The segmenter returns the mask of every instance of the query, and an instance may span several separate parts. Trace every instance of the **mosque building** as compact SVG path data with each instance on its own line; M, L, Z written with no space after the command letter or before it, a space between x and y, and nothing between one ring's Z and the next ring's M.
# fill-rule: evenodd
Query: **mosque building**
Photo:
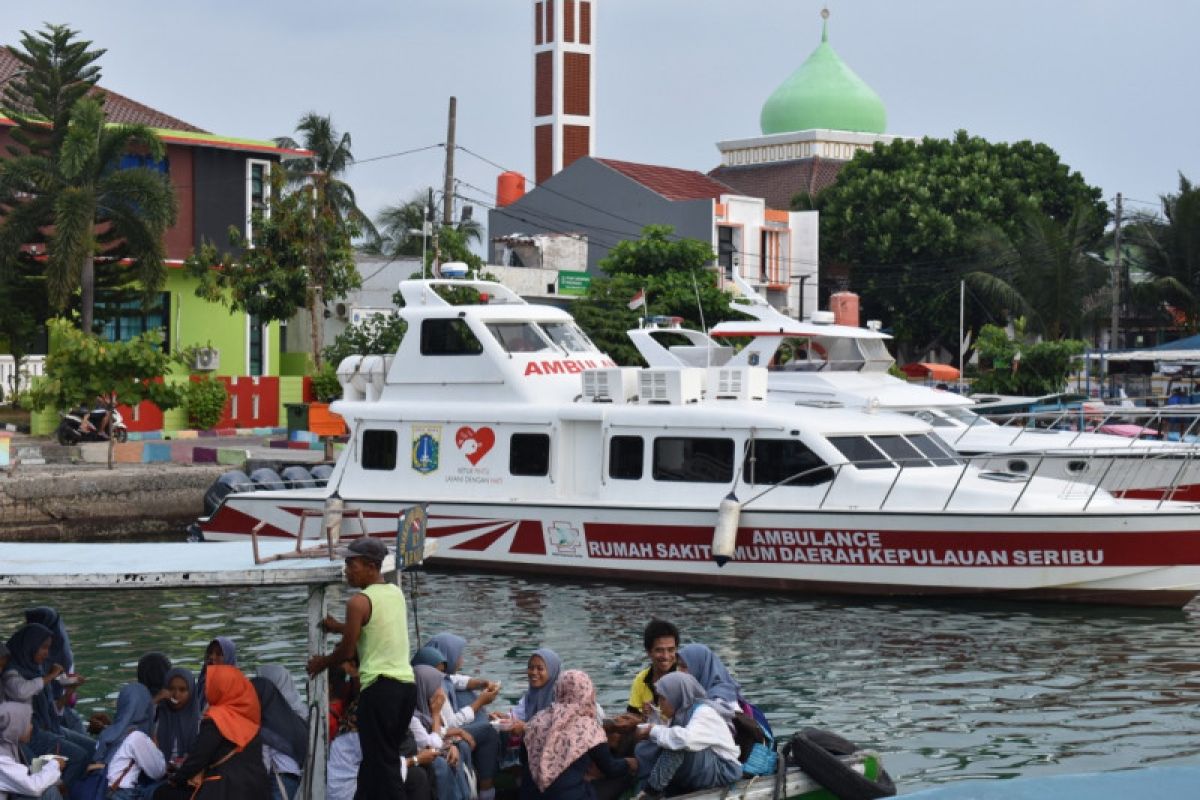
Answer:
M829 11L824 9L820 46L767 98L760 115L761 136L718 142L723 162L708 175L746 195L763 198L770 208L790 208L793 196L800 193L813 195L835 182L839 170L860 150L870 150L876 142L888 144L900 137L885 134L887 114L880 96L838 56L829 41L828 28Z

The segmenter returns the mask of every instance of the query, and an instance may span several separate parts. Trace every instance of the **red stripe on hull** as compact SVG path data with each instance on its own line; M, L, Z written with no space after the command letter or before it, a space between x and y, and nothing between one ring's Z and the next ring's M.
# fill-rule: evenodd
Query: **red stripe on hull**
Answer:
M1144 499L1157 500L1166 499L1181 502L1200 502L1200 484L1181 485L1173 491L1158 488L1146 489L1135 489L1111 492L1116 496L1134 499Z

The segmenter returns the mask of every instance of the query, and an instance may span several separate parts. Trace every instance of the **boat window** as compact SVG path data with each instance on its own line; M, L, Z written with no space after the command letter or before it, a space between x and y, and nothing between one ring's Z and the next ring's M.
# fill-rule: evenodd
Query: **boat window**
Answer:
M478 355L483 352L482 345L464 320L459 318L427 319L422 322L420 347L422 355L433 356L449 356Z
M551 344L532 322L503 322L501 323L487 323L487 328L507 353L524 353L545 351L553 349Z
M888 469L894 466L890 459L886 458L884 454L864 436L833 436L828 439L848 461L858 468L863 469Z
M940 410L948 416L956 420L965 425L972 427L980 427L995 426L995 423L988 419L965 408L957 407L945 407Z
M548 434L514 433L510 439L509 473L513 475L526 476L546 476L549 471L550 447L550 438Z
M907 435L908 442L916 447L923 455L929 458L935 466L961 465L962 461L957 455L935 437L925 434Z
M879 435L870 437L873 442L900 465L906 467L927 467L932 466L930 461L922 456L920 452L900 435Z
M959 428L962 426L956 423L939 413L929 410L922 410L909 412L910 415L934 427L953 428Z
M834 477L831 468L821 469L826 463L799 440L753 439L747 452L743 468L746 483L771 485L783 483L799 486L810 486L828 482Z
M553 342L569 352L594 352L596 347L576 324L568 322L546 322L540 324L543 330Z
M652 476L655 480L666 481L726 483L733 481L734 443L732 439L724 438L689 437L661 437L654 440L654 459Z
M363 470L394 470L396 466L398 438L395 430L372 430L363 430L361 444L361 462Z
M610 440L609 471L610 477L616 479L636 480L641 478L643 474L644 454L644 439L639 436L613 436Z

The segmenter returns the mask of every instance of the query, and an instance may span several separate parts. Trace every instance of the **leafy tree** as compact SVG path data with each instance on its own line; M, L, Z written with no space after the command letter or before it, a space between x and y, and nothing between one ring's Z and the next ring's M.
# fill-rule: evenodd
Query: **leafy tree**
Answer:
M394 355L404 335L408 324L396 314L375 314L367 317L357 324L350 325L336 337L334 342L323 351L324 359L327 364L336 366L345 358L352 355Z
M1160 196L1162 216L1139 216L1125 231L1129 260L1148 279L1132 282L1131 293L1134 303L1146 313L1158 313L1166 323L1170 321L1163 307L1164 302L1183 312L1188 329L1193 331L1200 327L1200 189L1180 173L1178 192Z
M183 388L182 401L187 410L189 424L198 429L205 430L213 428L221 419L228 399L228 391L223 381L210 376L204 376L190 382Z
M347 132L339 133L330 115L322 116L314 112L307 112L299 121L296 131L302 135L300 144L289 137L278 137L275 141L280 147L301 147L314 153L312 157L289 160L285 166L289 183L294 187L312 186L317 194L317 213L334 216L354 236L365 234L372 239L378 239L378 234L369 217L359 209L354 191L341 177L355 163L351 148L351 135Z
M1028 315L1035 329L1051 339L1083 337L1086 327L1111 308L1110 294L1104 289L1110 279L1108 267L1090 254L1100 243L1091 207L1081 205L1067 221L1059 222L1032 207L1023 211L1016 233L1009 233L997 226L990 226L979 231L976 240L982 271L970 273L965 277L979 296L994 299L993 307Z
M717 288L716 274L709 266L715 257L708 243L690 239L674 239L672 226L652 225L644 228L640 240L619 243L599 265L610 277L593 279L586 296L574 302L572 312L579 324L598 346L620 364L639 364L642 360L626 335L627 331L638 326L639 317L657 315L676 316L692 327L709 326L735 316L729 307L730 295ZM648 302L644 309L630 310L627 304L644 288Z
M119 401L131 406L149 399L164 411L173 408L181 401L179 388L159 381L170 369L174 359L162 349L162 332L151 331L123 342L108 342L93 334L78 330L67 320L59 318L48 322L52 344L51 351L46 360L44 375L28 394L32 408L62 410L82 404L89 405L98 400L111 414ZM107 467L112 468L112 441L110 437Z
M1108 217L1099 189L1088 185L1077 171L1072 173L1049 146L1025 141L1012 144L988 142L959 130L953 139L898 140L857 155L839 174L837 182L813 198L798 197L793 203L820 210L823 262L849 265L851 287L862 295L865 315L886 320L908 354L957 340L958 283L965 272L974 271L971 237L980 229L991 224L1016 237L1026 208L1033 208L1063 224L1083 205L1092 208L1096 235Z
M160 161L165 151L159 138L146 126L106 124L102 98L88 94L100 76L95 62L105 51L89 49L92 42L75 40L76 32L64 26L50 26L38 36L23 35L24 52L15 53L27 70L5 88L3 106L17 121L9 158L0 164L0 280L12 281L18 262L34 257L33 247L46 246L45 287L51 309L63 310L76 289L80 289L81 328L92 331L98 262L124 280L135 279L146 299L157 293L165 280L162 235L176 219L176 199L164 175L146 168L117 169L120 158L133 151ZM131 270L119 269L121 259L130 259Z
M253 248L236 226L229 229L230 244L242 254L221 253L208 241L185 262L190 273L198 279L197 296L252 315L264 323L289 320L301 307L309 310L312 333L311 345L314 364L321 364L323 301L341 298L360 285L351 241L352 230L331 214L319 212L320 196L303 188L289 193L283 192L284 173L278 167L272 170L273 199L269 216L256 210L252 216Z
M991 324L982 326L977 343L977 351L981 373L974 381L973 388L978 392L1037 396L1059 392L1064 388L1073 363L1073 357L1085 351L1086 343L1080 340L1068 339L1027 344L1010 339L1004 329ZM1017 330L1023 330L1025 322L1021 321Z

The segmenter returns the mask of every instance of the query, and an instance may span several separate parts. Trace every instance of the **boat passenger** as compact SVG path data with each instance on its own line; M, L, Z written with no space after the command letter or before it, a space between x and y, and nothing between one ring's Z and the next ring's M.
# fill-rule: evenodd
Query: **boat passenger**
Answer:
M642 795L654 797L700 791L728 786L741 778L742 770L738 750L726 721L706 697L706 693L693 676L678 672L661 677L654 686L660 712L670 723L638 728L638 737L654 743L660 750L645 782Z
M159 749L173 769L183 763L195 744L201 717L201 706L193 673L186 668L174 667L165 676L166 699L160 703L156 719L155 736Z
M99 764L95 766L104 770L109 800L139 800L152 796L155 786L166 775L167 765L166 760L150 736L154 717L154 701L149 691L142 683L129 683L122 687L118 697L114 722L103 731L98 739L94 758Z
M550 648L538 648L528 659L526 672L530 687L521 697L516 707L512 710L511 715L516 721L512 728L513 733L520 734L524 732L524 723L532 719L537 713L550 706L555 700L555 688L561 671L562 659Z
M207 702L206 681L206 674L209 666L218 665L237 666L237 649L233 640L229 637L219 636L210 641L206 648L205 655L197 682L197 692L203 709Z
M432 667L421 665L414 667L414 676L417 688L417 706L413 719L418 724L410 726L418 747L418 761L423 757L433 771L437 800L470 800L473 796L470 777L473 739L464 729L449 724L452 714L443 681L443 675ZM414 766L411 757L405 767Z
M49 657L49 663L62 665L72 684L78 686L85 682L85 677L76 674L76 667L68 633L61 616L54 607L42 606L24 610L25 622L40 624L47 628L53 633L54 637ZM51 685L51 692L60 716L60 723L67 729L80 734L85 734L85 724L74 711L75 695L73 688L57 682Z
M167 782L155 791L154 800L209 800L220 797L224 800L262 800L270 795L268 776L262 759L261 712L256 693L249 681L236 667L215 664L209 666L206 687L208 706L201 721L198 735L191 751ZM193 777L198 785L192 786Z
M569 670L562 673L555 684L553 703L530 718L525 727L524 751L520 800L594 800L596 793L587 775L594 766L604 778L627 778L638 769L636 759L615 758L609 751L607 737L598 717L594 685L587 674L578 670Z
M453 712L448 721L450 725L460 727L473 737L472 758L478 782L479 800L493 800L495 776L499 769L501 744L499 735L486 715L479 715L483 708L493 702L498 695L500 686L483 678L473 678L461 673L467 641L456 634L443 632L431 638L427 644L445 655L445 687L449 705Z
M292 674L283 666L279 664L267 664L259 666L255 674L270 681L275 687L289 706L302 720L307 721L309 714L308 706L298 693Z
M4 692L6 699L30 705L34 721L34 734L24 749L30 757L49 754L64 755L68 760L64 773L64 782L69 786L81 778L94 750L94 741L87 736L64 728L61 724L59 710L51 694L51 684L66 671L61 664L47 664L53 641L53 634L45 626L30 622L17 630L7 643L10 654L9 664L3 675Z
M274 684L265 677L257 676L249 679L258 697L261 713L261 730L264 764L271 779L271 797L275 800L291 800L300 784L303 772L303 764L307 755L307 724L290 706Z
M5 643L0 643L0 676L7 669L9 661L9 651ZM3 681L0 679L0 702L4 702L5 698L3 685Z
M66 759L62 756L49 759L38 772L32 773L22 757L20 747L22 743L27 743L33 735L32 708L26 703L8 701L0 703L0 800L31 797L43 800L63 800L57 788Z
M734 680L721 660L710 648L703 644L694 643L683 646L678 652L678 670L693 676L705 691L711 704L730 723L743 760L749 755L750 750L756 742L766 743L773 733L764 714L743 697L739 683Z
M144 654L139 660L137 666L137 680L149 690L156 704L168 697L165 690L166 676L172 668L172 663L169 657L160 652L154 651Z
M446 658L444 654L435 647L429 646L419 648L410 661L413 666L423 665L432 667L445 674L446 668Z
M677 666L676 659L680 636L678 628L668 621L653 618L646 626L643 633L643 645L651 664L636 675L631 685L627 708L628 712L645 718L650 713L654 697L654 684L664 675L674 672Z

